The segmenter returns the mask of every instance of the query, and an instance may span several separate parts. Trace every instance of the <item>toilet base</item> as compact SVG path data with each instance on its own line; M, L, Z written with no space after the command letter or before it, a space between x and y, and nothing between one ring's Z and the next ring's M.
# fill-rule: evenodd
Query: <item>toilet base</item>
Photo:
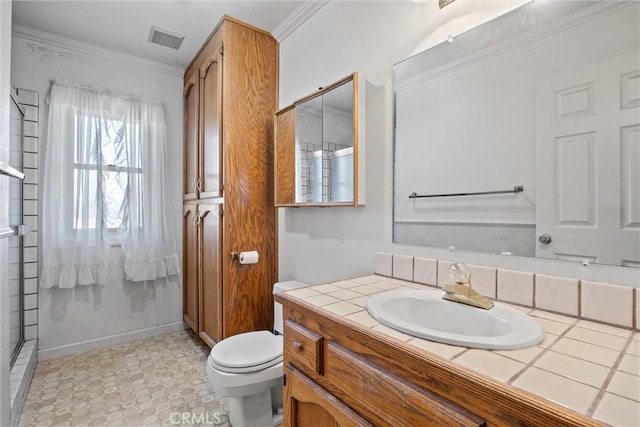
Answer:
M239 397L228 397L227 400L229 404L229 421L232 427L271 427L281 424L283 420L283 415L277 413L277 409L282 407L282 398L283 386L280 384L263 392L247 396Z

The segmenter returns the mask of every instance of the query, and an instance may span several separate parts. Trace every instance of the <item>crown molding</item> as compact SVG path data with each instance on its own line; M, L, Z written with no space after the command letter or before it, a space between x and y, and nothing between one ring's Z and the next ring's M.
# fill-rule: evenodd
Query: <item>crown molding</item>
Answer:
M155 61L143 59L139 57L100 47L94 45L63 37L50 33L19 25L13 23L12 30L12 36L50 46L70 50L82 54L134 66L151 71L168 75L182 78L184 74L184 69Z
M307 20L326 4L330 0L306 0L297 8L281 23L271 33L276 40L280 43L285 39Z

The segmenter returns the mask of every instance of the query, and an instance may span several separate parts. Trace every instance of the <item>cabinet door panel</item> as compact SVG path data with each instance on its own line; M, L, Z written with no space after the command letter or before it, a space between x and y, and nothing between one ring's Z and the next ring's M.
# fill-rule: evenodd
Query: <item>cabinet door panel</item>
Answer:
M286 371L287 379L285 390L285 420L284 425L294 427L346 427L371 426L371 424L354 412L333 396L293 367L288 366Z
M198 318L198 273L197 214L197 205L194 203L184 205L183 210L183 229L184 233L183 252L183 319L196 333L199 331Z
M220 262L221 246L220 223L220 216L221 204L201 203L199 207L200 224L199 231L200 240L199 244L200 254L200 337L210 346L222 339L222 271Z
M201 143L200 175L199 188L201 198L221 196L221 180L222 172L221 168L222 114L222 82L223 78L222 55L219 48L206 60L200 72L201 108L201 126L202 130Z
M184 174L183 192L185 200L197 199L198 158L199 143L198 139L199 113L199 93L198 84L199 80L197 74L194 74L186 83L184 89Z
M433 393L411 384L387 371L364 360L357 355L330 341L326 359L326 374L329 380L345 392L353 402L347 400L348 404L356 409L360 408L363 412L370 413L376 425L394 426L399 418L408 425L430 425L485 426L484 420Z
M292 108L276 113L275 165L275 196L276 206L286 206L296 203L296 161L295 156L296 152L295 139L295 107L290 107Z

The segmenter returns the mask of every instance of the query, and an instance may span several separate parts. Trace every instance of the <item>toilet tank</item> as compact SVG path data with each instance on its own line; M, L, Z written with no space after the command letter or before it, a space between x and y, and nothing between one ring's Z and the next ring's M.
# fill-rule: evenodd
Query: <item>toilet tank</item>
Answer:
M281 304L275 301L274 297L274 334L279 335L283 334L283 309ZM273 291L274 296L277 292L281 292L309 286L310 285L297 281L287 281L283 282L278 282L274 284Z

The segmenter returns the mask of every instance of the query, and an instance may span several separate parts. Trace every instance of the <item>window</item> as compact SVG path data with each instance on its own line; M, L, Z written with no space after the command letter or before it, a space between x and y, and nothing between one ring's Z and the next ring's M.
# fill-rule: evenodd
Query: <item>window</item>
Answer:
M129 182L142 179L142 169L140 164L140 156L123 156L121 151L129 149L124 142L127 137L131 138L139 133L139 125L130 124L118 119L97 120L93 117L79 115L75 119L76 134L74 140L74 165L73 195L74 201L73 230L95 229L102 220L108 230L114 232L124 227L125 202L126 192ZM98 185L98 173L102 173L101 185ZM92 144L83 144L85 140L96 141Z
M56 79L51 86L47 141L44 163L42 210L42 265L40 285L45 288L56 287L69 288L79 285L106 284L111 243L119 242L124 259L123 274L129 281L141 282L179 274L179 263L170 219L166 214L169 210L166 188L166 132L163 108L161 104L113 94L102 89L88 87Z

